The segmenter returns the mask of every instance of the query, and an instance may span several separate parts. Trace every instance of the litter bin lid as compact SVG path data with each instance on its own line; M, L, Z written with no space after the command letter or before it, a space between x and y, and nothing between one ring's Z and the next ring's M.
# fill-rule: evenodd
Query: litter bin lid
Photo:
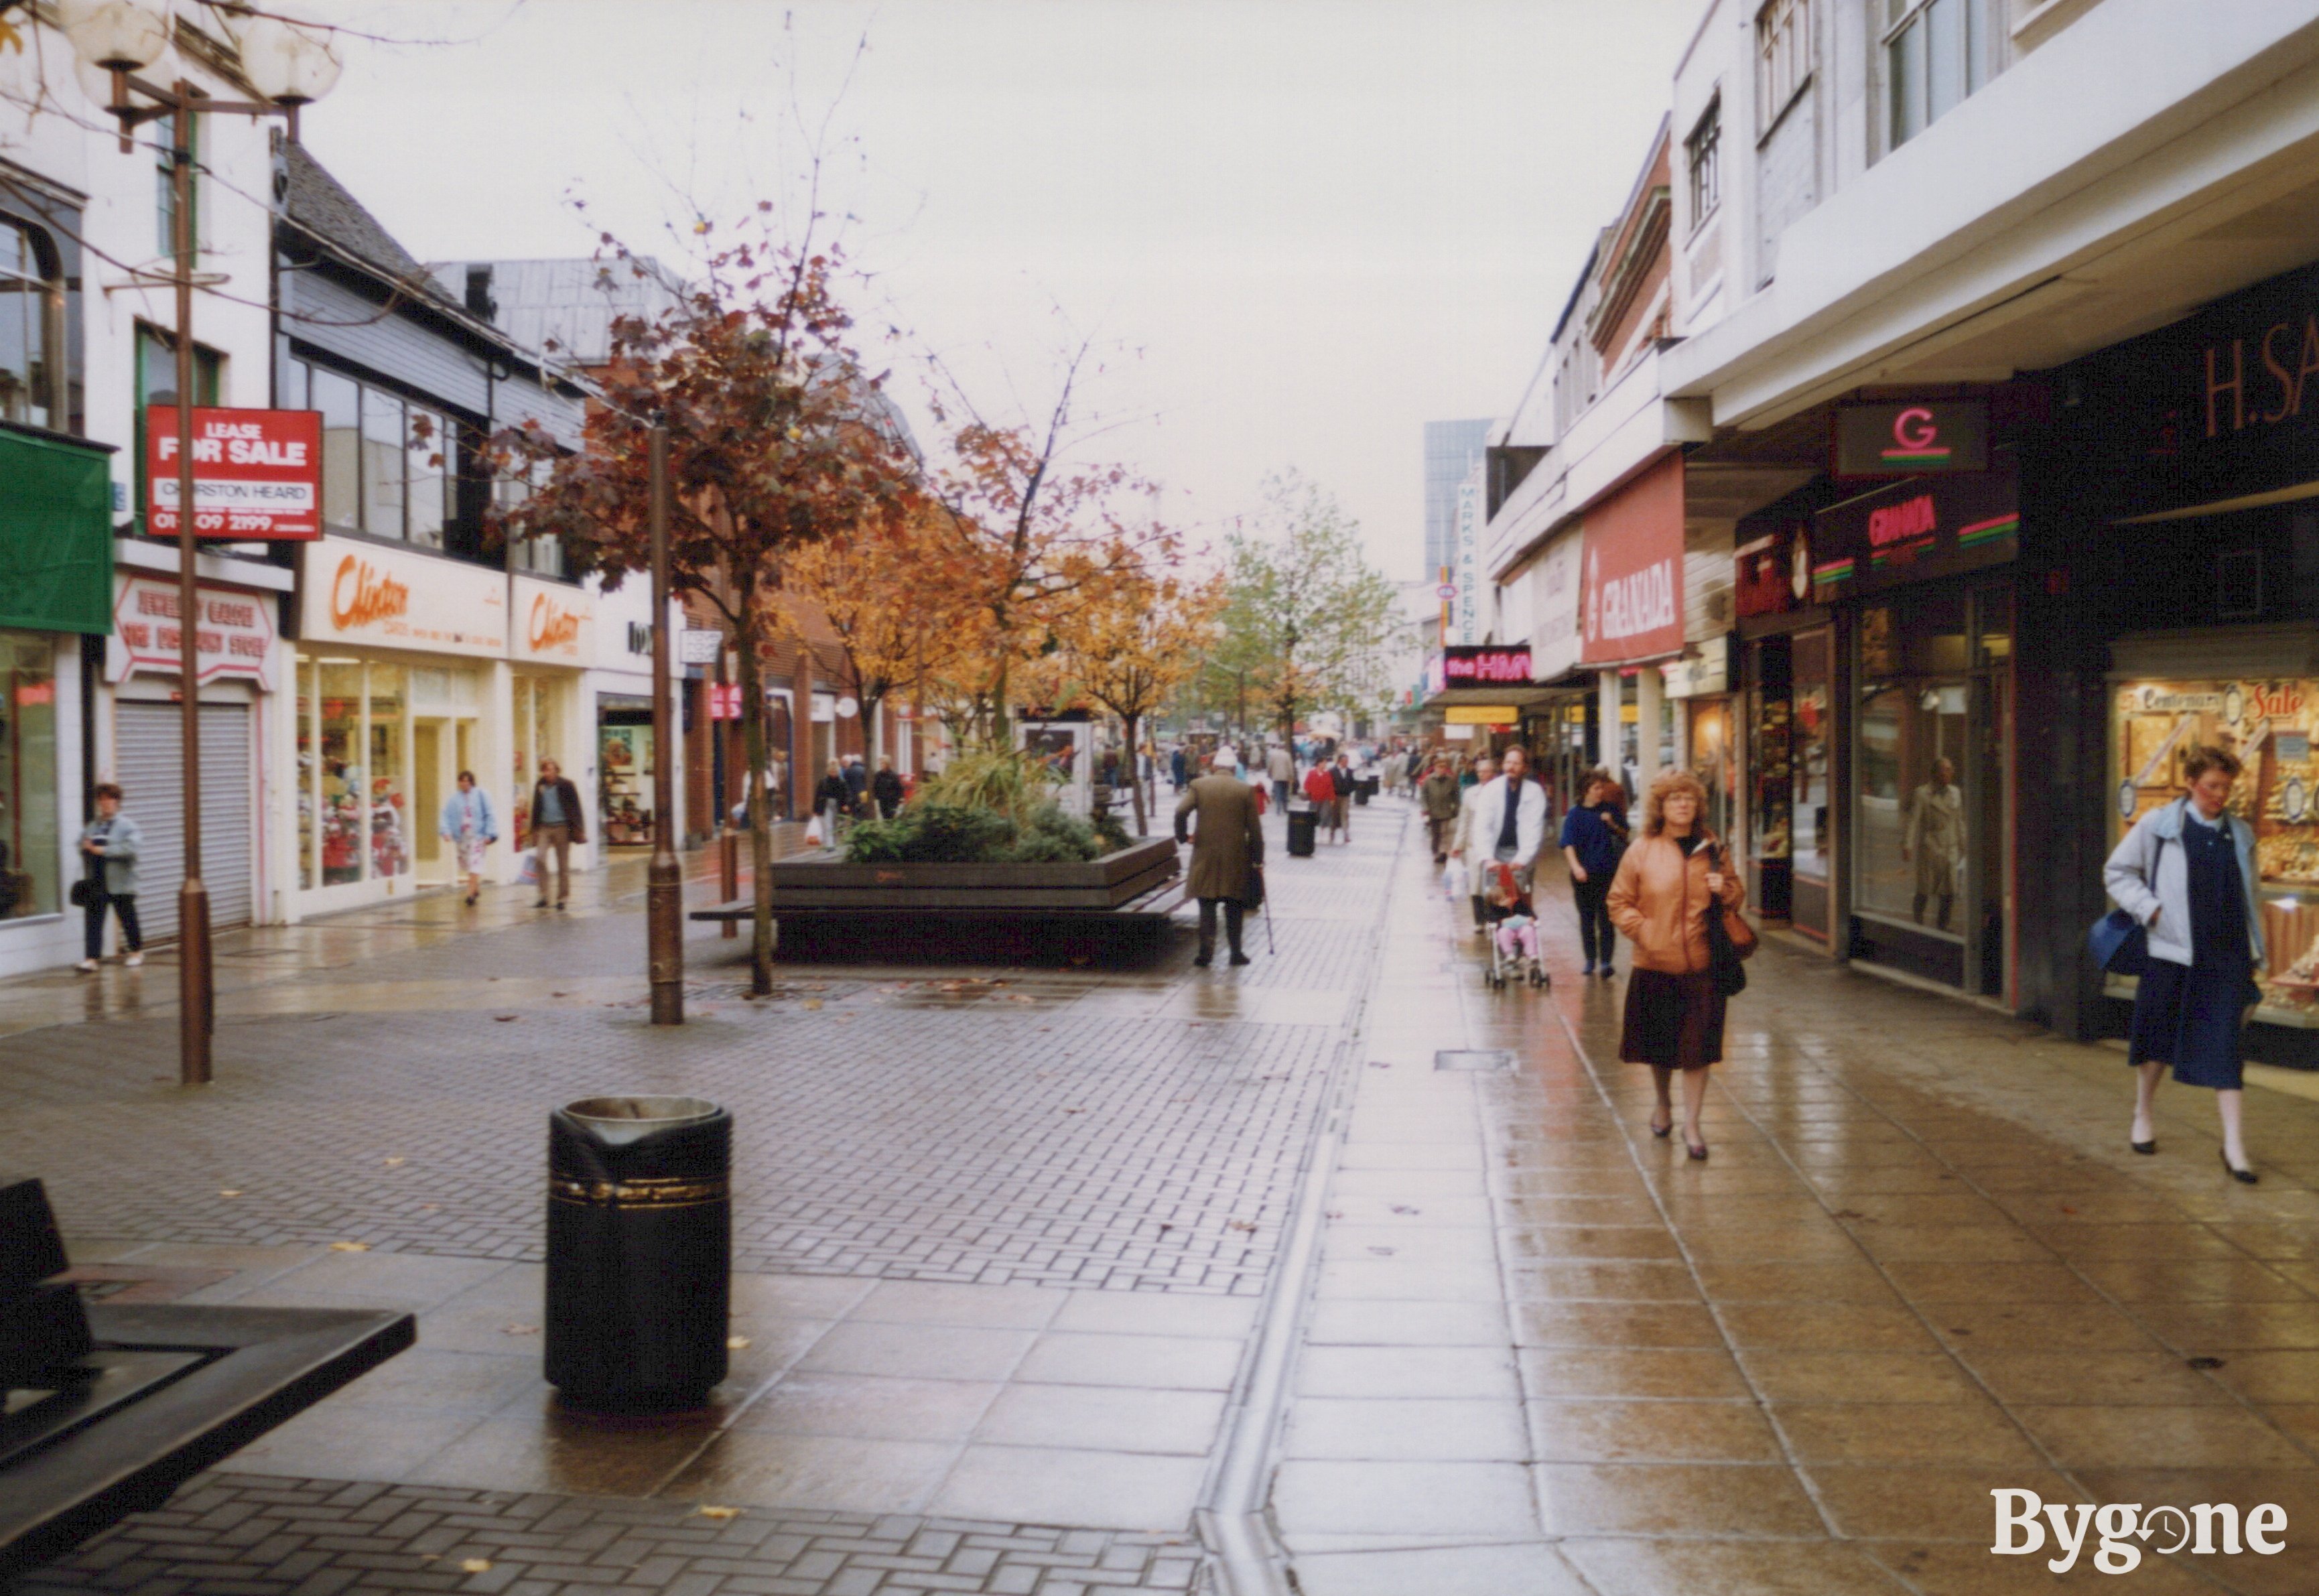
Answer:
M564 1106L564 1114L582 1124L606 1145L622 1145L659 1132L712 1118L723 1111L718 1104L691 1096L606 1096L578 1100Z

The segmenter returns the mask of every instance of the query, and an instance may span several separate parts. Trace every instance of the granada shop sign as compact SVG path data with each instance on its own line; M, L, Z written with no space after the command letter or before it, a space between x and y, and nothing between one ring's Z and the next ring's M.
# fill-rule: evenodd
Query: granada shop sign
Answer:
M2020 521L2017 480L2008 472L1945 478L1917 478L1880 488L1820 511L1815 516L1808 552L1810 588L1816 602L2005 564L2017 556Z

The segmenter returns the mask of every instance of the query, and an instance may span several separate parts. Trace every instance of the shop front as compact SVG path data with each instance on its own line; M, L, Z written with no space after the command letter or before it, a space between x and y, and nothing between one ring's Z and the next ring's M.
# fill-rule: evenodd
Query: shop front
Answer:
M1602 762L1640 799L1653 780L1676 757L1660 666L1680 660L1685 648L1685 546L1683 458L1671 454L1585 511L1583 525L1580 648L1582 663L1596 671Z
M0 567L8 579L0 587L0 974L49 968L79 958L79 917L67 913L69 882L77 873L72 850L84 811L85 717L83 641L110 630L111 546L107 450L41 430L0 426Z
M1751 875L1750 901L1765 922L1789 927L1833 951L1836 849L1830 795L1836 750L1835 618L1827 607L1815 602L1810 576L1811 531L1808 509L1791 505L1743 519L1735 536L1734 604L1741 677L1728 713L1741 751L1732 824Z
M652 697L653 620L648 583L631 578L616 590L586 594L593 605L591 664L585 684L594 705L599 810L603 841L608 848L648 846L654 842L659 821L654 793L656 747ZM704 696L685 691L692 684L676 681L678 704L692 717L700 717L708 707ZM691 809L681 784L675 793L683 810ZM683 764L681 741L675 754L680 771ZM672 674L681 666L672 652ZM681 823L676 835L682 839L686 828Z
M595 708L582 701L582 679L596 655L597 625L594 597L574 583L518 573L509 580L511 753L509 771L518 849L528 844L531 796L544 762L554 761L582 794L602 797L604 774ZM573 846L573 868L585 869L605 829L599 825L587 847Z
M453 560L330 536L302 546L294 732L297 912L309 914L351 906L453 879L456 861L438 836L437 817L461 770L472 770L501 815L517 815L501 752L547 727L553 701L528 694L518 677L510 722L508 580L501 573ZM504 849L497 870L512 876L512 849Z
M2087 729L2100 752L2098 783L2081 780L2068 795L2075 817L2100 815L2098 846L2084 849L2072 919L2099 906L2098 862L2140 815L2184 797L2183 761L2194 745L2221 746L2243 762L2229 807L2254 832L2265 952L2250 1052L2309 1065L2319 1052L2319 401L2304 385L2319 365L2319 266L2269 280L2173 324L2053 374L2062 401L2041 465L2040 491L2082 518L2071 568L2102 600L2087 622L2107 627L2106 668L2086 701L2099 721ZM2134 983L2088 969L2084 978L2101 998L2081 1030L2122 1032Z
M203 878L210 897L212 924L220 929L281 918L279 861L271 850L279 818L268 798L280 793L276 713L283 661L275 625L279 589L287 589L290 573L270 564L204 556L203 570L243 566L244 582L199 582L195 636L200 686L199 768L203 823ZM107 645L104 672L111 733L110 779L120 785L144 835L140 873L159 882L176 882L183 875L185 755L180 645L181 596L170 551L129 544L121 555L139 567L116 573L113 634ZM178 933L176 892L148 892L140 918L146 936L164 940Z
M1843 758L1828 762L1850 854L1842 904L1847 954L2010 1005L2014 996L2014 584L2009 570L2018 552L2018 487L2008 459L1990 471L1901 480L1841 500L1813 517L1810 570L1816 599L1839 610L1846 654L1835 674L1847 713L1839 718Z

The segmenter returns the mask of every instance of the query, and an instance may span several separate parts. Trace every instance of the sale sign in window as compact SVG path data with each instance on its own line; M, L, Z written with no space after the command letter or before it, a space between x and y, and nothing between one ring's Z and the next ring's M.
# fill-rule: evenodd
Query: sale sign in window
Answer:
M320 537L320 415L318 411L196 408L193 411L194 529L196 536L230 540L308 540ZM153 406L147 410L148 529L156 537L177 537L180 486L178 410L172 406Z

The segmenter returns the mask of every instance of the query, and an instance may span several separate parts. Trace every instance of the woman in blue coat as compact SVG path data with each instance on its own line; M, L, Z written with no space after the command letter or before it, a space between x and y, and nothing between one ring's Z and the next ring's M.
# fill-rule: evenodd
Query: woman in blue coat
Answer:
M2158 1083L2170 1064L2178 1082L2215 1090L2224 1137L2223 1159L2233 1179L2254 1185L2242 1138L2243 1027L2246 1013L2260 995L2255 978L2265 960L2251 829L2227 811L2227 799L2242 766L2234 755L2220 748L2197 747L2184 758L2189 796L2145 814L2130 830L2107 861L2104 884L2117 905L2145 927L2150 964L2140 979L2132 1023L2128 1059L2140 1073L2130 1143L2136 1153L2156 1152L2152 1112Z

